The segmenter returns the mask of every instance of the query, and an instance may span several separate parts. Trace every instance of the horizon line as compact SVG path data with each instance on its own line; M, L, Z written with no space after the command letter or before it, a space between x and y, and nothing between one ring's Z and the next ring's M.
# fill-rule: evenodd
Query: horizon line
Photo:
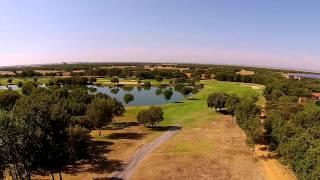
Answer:
M297 71L313 73L320 73L320 71L316 70L303 69L291 68L281 67L271 66L255 65L237 64L233 64L213 63L208 63L202 62L204 63L199 63L193 62L195 63L189 62L184 63L182 62L157 62L129 61L117 61L95 62L88 62L90 61L85 62L77 61L72 62L64 61L60 61L62 62L51 63L47 63L39 64L41 63L35 64L24 64L8 65L4 66L0 65L0 69L4 68L17 67L28 67L37 66L56 65L63 65L64 63L69 64L98 64L111 63L109 64L115 63L126 64L126 63L130 64L131 63L150 64L190 64L205 65L209 65L228 66L247 67L248 68L262 68L276 70Z

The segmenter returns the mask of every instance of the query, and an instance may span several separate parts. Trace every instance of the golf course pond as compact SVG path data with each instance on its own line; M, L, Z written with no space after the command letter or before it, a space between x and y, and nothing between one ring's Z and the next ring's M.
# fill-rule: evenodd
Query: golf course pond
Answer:
M172 102L178 102L184 99L185 96L181 93L177 91L172 87L153 87L155 86L147 87L134 86L112 87L100 86L92 85L88 85L87 87L89 88L89 92L93 94L97 93L101 93L106 94L116 99L121 102L125 105L133 106L140 105L159 105ZM133 95L134 99L127 104L124 99L125 94L129 94L128 93ZM172 96L170 98L166 98L164 94L165 90L169 90L169 88L172 92Z

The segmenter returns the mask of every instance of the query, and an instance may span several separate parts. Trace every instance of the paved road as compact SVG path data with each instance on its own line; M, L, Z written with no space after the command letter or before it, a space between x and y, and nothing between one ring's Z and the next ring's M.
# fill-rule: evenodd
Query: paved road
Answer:
M144 159L149 154L163 143L170 139L180 131L181 127L177 126L175 126L171 128L161 136L152 142L145 145L136 152L128 162L127 166L121 171L113 175L112 179L130 179L131 176L135 170Z

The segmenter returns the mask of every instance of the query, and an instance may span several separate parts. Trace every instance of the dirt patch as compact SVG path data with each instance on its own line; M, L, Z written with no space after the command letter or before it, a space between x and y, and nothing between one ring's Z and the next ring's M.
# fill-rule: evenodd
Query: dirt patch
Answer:
M91 158L80 161L73 165L66 168L63 172L63 179L67 180L92 179L108 179L113 173L117 171L121 171L125 166L127 162L138 149L160 136L164 132L158 131L153 131L138 124L133 122L128 122L124 123L120 123L120 125L116 125L109 127L102 131L102 135L98 137L99 131L92 131L91 134L94 139L94 148L95 152L93 152ZM51 179L51 175L38 175L32 177L35 179L43 180L47 179ZM57 173L54 178L59 178Z
M259 163L261 166L262 167L265 179L270 180L295 180L297 179L293 172L289 169L280 163L277 159L277 157L275 153L269 152L267 146L259 145L257 145L255 149L256 149L255 154L255 156L258 160L259 158Z
M258 162L258 160L251 157L251 152L244 142L245 142L245 137L239 127L233 123L231 116L223 116L221 115L214 121L207 122L196 128L190 129L183 129L181 133L176 136L153 153L143 162L134 175L132 179L145 179L146 176L149 179L263 179L263 172Z

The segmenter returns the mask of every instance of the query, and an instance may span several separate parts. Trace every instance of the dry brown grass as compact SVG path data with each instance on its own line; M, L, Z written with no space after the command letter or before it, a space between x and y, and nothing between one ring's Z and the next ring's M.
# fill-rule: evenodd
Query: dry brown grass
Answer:
M279 162L275 153L268 151L267 146L261 145L257 145L255 149L256 149L255 153L255 157L259 159L259 163L262 167L265 179L270 180L295 180L297 179L293 172L291 170L284 166Z
M216 121L212 121L204 123L197 128L187 129L183 129L181 133L158 149L142 163L134 175L132 179L148 179L152 180L163 179L172 179L176 180L183 179L234 179L241 179L245 180L249 179L286 180L296 180L294 174L280 163L277 159L265 154L267 152L262 148L257 148L252 159L252 152L245 143L245 135L241 129L235 124L230 116L219 115Z
M155 132L138 124L134 122L127 122L117 126L112 126L107 129L103 130L101 136L97 135L100 133L97 131L92 131L91 134L94 139L95 150L92 155L89 159L77 162L77 164L70 166L63 171L63 179L68 180L87 180L99 178L103 178L102 179L110 177L115 172L121 170L127 161L140 147L149 142L155 139L163 133L161 132ZM33 178L42 180L47 179L51 179L50 175L38 175L33 177ZM55 178L59 179L58 178L58 174L55 174Z
M245 142L245 137L242 132L235 123L233 123L230 116L221 116L216 117L219 118L215 121L206 122L197 128L182 130L182 132L157 150L144 161L133 177L133 179L144 179L148 176L148 179L229 179L263 179L262 169L261 169L257 160L251 157L251 152L244 142Z

